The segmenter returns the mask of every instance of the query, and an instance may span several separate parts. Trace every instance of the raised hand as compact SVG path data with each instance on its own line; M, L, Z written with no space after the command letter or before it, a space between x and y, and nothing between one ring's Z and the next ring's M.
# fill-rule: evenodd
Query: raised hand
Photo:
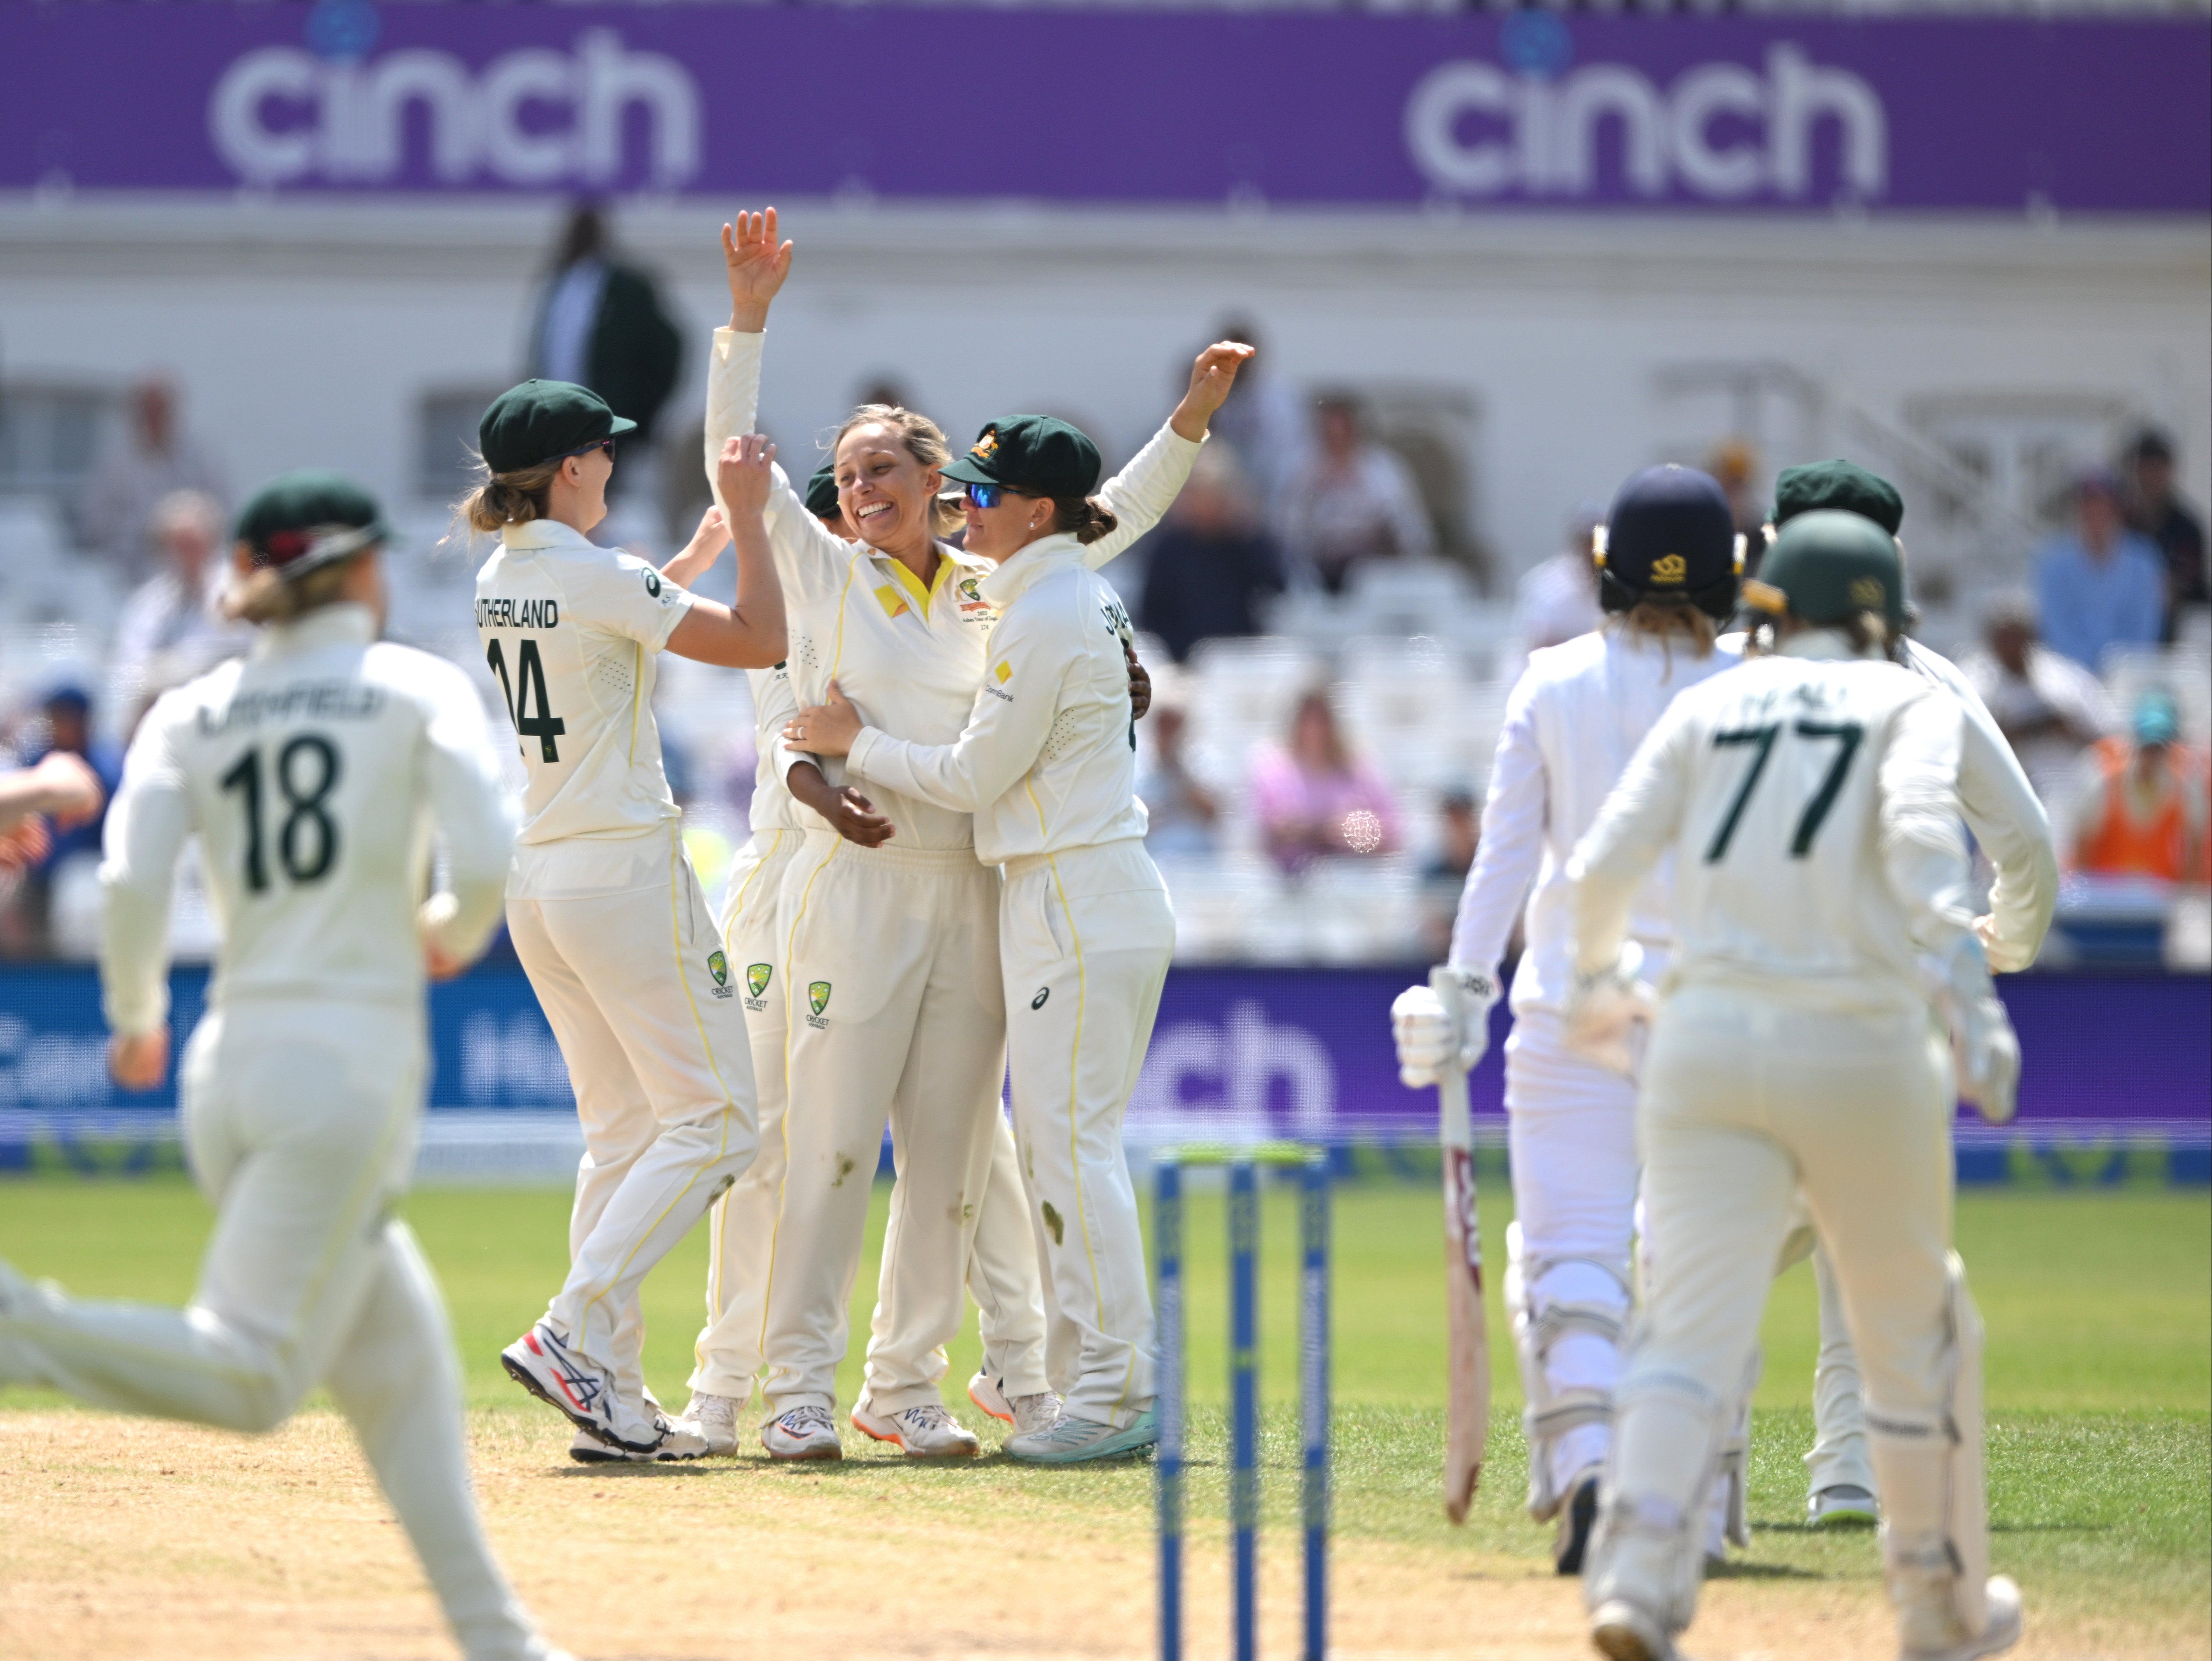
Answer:
M769 307L788 276L793 245L787 240L778 243L777 210L771 206L763 212L739 213L732 222L726 222L720 233L732 306L731 329L741 332L760 332L764 329Z
M1206 348L1195 360L1188 388L1170 422L1177 435L1194 442L1204 437L1212 417L1227 399L1241 366L1254 355L1255 348L1240 343L1221 342Z
M106 791L98 776L82 759L72 753L58 751L50 752L31 770L41 794L44 810L58 829L67 830L97 817L106 801Z
M755 518L763 510L773 483L771 466L776 454L776 447L760 434L750 434L726 439L717 463L716 480L724 506L732 517Z

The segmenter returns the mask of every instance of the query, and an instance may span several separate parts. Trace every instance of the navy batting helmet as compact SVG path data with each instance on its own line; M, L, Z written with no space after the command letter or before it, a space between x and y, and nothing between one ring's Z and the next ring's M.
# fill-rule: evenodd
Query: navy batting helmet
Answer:
M1625 611L1644 601L1692 605L1719 620L1731 617L1736 604L1741 550L1729 500L1718 484L1704 472L1669 464L1632 474L1618 492L1607 518L1601 560L1601 603L1608 611Z

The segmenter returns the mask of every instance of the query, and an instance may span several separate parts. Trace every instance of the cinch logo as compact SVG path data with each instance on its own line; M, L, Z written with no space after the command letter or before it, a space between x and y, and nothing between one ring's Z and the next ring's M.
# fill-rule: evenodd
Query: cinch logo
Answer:
M411 47L376 57L319 56L297 47L267 47L248 53L223 73L210 98L208 123L216 149L243 180L264 186L301 181L370 184L395 181L404 173L409 111L418 105L427 113L431 173L441 185L463 186L483 175L516 186L612 183L623 171L625 114L635 106L646 112L646 173L655 188L673 188L692 179L701 165L701 102L695 79L680 64L661 54L629 52L611 30L592 29L580 34L573 54L532 47L495 58L477 75L451 52Z
M1545 33L1550 51L1517 51L1510 35L1504 44L1521 74L1484 61L1440 64L1418 82L1405 107L1403 137L1416 165L1437 191L1464 195L1571 198L1598 196L1600 131L1611 127L1628 192L1655 200L1675 192L1719 202L1759 197L1807 200L1814 190L1813 144L1823 126L1833 128L1840 149L1839 195L1880 198L1888 184L1887 119L1880 97L1863 79L1844 70L1816 66L1796 46L1778 43L1768 51L1765 73L1733 63L1707 63L1690 69L1662 89L1638 70L1620 64L1595 64L1561 74L1572 47L1555 16L1541 12L1513 15L1549 20L1521 33Z

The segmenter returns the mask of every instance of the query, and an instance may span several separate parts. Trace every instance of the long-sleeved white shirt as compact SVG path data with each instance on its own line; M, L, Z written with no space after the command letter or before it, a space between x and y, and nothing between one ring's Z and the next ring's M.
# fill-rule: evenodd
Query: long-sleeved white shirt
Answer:
M755 833L798 827L799 806L789 792L779 753L782 728L799 707L791 689L787 661L769 668L745 671L754 708L756 753L755 783L748 813L749 827Z
M323 997L405 1003L421 999L425 972L416 919L434 831L443 837L455 911L439 930L441 946L463 960L475 957L499 918L515 827L476 692L455 666L410 648L375 642L375 621L363 607L339 605L259 632L251 653L161 697L135 735L105 830L102 975L109 1025L124 1034L153 1031L167 1016L167 931L174 867L186 837L200 836L210 902L223 934L210 998Z
M1921 952L1946 953L1972 925L1956 790L1963 712L1927 678L1893 663L1854 656L1839 634L1820 630L1680 695L1649 734L1570 862L1577 965L1595 971L1618 958L1639 885L1656 861L1673 852L1675 943L1668 984L1723 983L1826 1008L1925 1007L1916 961Z
M960 739L978 696L1000 610L982 593L992 564L942 543L937 577L927 590L902 563L862 543L845 543L810 513L778 465L764 515L786 599L792 693L801 705L822 703L833 678L872 727L923 745L947 745ZM1115 532L1082 549L1082 562L1095 569L1122 551L1159 520L1174 501L1200 447L1164 427L1097 495L1118 516ZM750 431L755 419L764 335L719 329L714 336L703 458L711 482L725 441ZM975 843L971 813L885 784L867 793L878 812L892 821L896 846L922 849L969 849ZM819 764L831 784L848 782L848 764L831 757ZM805 828L828 829L821 817L794 803L793 817ZM781 749L781 771L807 757Z
M1134 732L1123 648L1131 637L1130 618L1109 585L1084 563L1084 549L1073 536L1054 535L1032 543L1000 566L981 585L982 594L1000 611L984 673L964 729L951 745L923 745L864 727L847 762L853 773L894 791L974 814L976 856L986 864L1145 836L1147 813L1135 794Z
M1700 660L1684 639L1662 642L1621 628L1594 632L1531 654L1528 668L1511 692L1494 758L1477 857L1463 891L1449 953L1452 965L1493 976L1527 900L1525 946L1510 995L1514 1009L1563 1008L1572 985L1571 952L1571 906L1565 866L1642 741L1676 695L1741 661L1741 643L1725 642ZM1646 949L1664 949L1674 937L1668 866L1663 860L1638 890L1631 930Z

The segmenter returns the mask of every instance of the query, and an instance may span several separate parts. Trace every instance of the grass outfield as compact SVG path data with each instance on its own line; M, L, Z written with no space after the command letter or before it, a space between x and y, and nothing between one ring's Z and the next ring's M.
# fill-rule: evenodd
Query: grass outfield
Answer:
M2212 1199L2201 1193L1996 1193L1962 1196L1956 1229L1990 1334L1986 1373L1996 1562L2027 1589L2034 1653L2075 1656L2205 1654L2212 1634ZM1547 1534L1522 1518L1517 1383L1498 1299L1491 1299L1497 1418L1479 1511L1466 1530L1446 1526L1436 1498L1442 1405L1441 1250L1437 1198L1427 1187L1376 1180L1339 1191L1334 1258L1338 1636L1346 1649L1419 1653L1457 1646L1467 1609L1519 1609L1528 1648L1504 1631L1482 1655L1571 1653L1572 1598L1543 1573ZM1109 1552L1120 1628L1074 1639L1030 1633L1035 1611L963 1609L970 1648L1073 1653L1142 1653L1150 1574L1148 1468L1042 1473L988 1459L955 1470L889 1468L862 1442L859 1457L791 1482L752 1457L695 1469L618 1471L592 1485L655 1550L663 1518L818 1530L817 1549L865 1551L890 1520L927 1538L994 1537L1013 1518L1060 1518ZM1753 1467L1753 1545L1711 1591L1697 1637L1700 1656L1880 1653L1880 1585L1869 1535L1810 1533L1801 1524L1816 1316L1809 1269L1799 1266L1779 1281L1767 1314ZM496 1367L496 1351L539 1311L565 1268L566 1196L535 1190L429 1191L411 1197L408 1211L446 1287L465 1366L494 1524L513 1561L516 1530L544 1495L574 1492L553 1415L525 1402ZM176 1301L188 1294L210 1214L181 1180L104 1183L44 1179L0 1185L0 1256L85 1294ZM91 1548L101 1525L0 1456L0 1651L126 1655L101 1639L99 1623L32 1629L10 1588L68 1572L70 1540ZM1223 1498L1212 1449L1224 1390L1222 1215L1218 1196L1200 1192L1187 1220L1195 1446L1190 1511L1194 1541L1218 1536ZM1292 1556L1295 1214L1287 1191L1268 1198L1264 1336L1271 1562L1287 1577ZM665 1401L682 1402L703 1282L703 1239L697 1232L647 1281L647 1376ZM0 1429L54 1426L58 1399L17 1390L0 1395ZM650 1610L604 1639L618 1653L678 1653ZM941 1653L962 1647L916 1615L884 1652ZM864 1335L886 1190L878 1188L854 1314ZM1506 1196L1494 1180L1484 1217L1488 1261L1502 1265ZM1202 1549L1193 1633L1203 1654L1216 1642ZM954 1405L977 1354L972 1312L947 1378ZM43 1427L40 1469L68 1468ZM866 1619L854 1613L851 1653L867 1652ZM842 1403L857 1386L857 1359L840 1374ZM295 1435L336 1444L326 1422ZM684 1653L754 1652L736 1642Z

